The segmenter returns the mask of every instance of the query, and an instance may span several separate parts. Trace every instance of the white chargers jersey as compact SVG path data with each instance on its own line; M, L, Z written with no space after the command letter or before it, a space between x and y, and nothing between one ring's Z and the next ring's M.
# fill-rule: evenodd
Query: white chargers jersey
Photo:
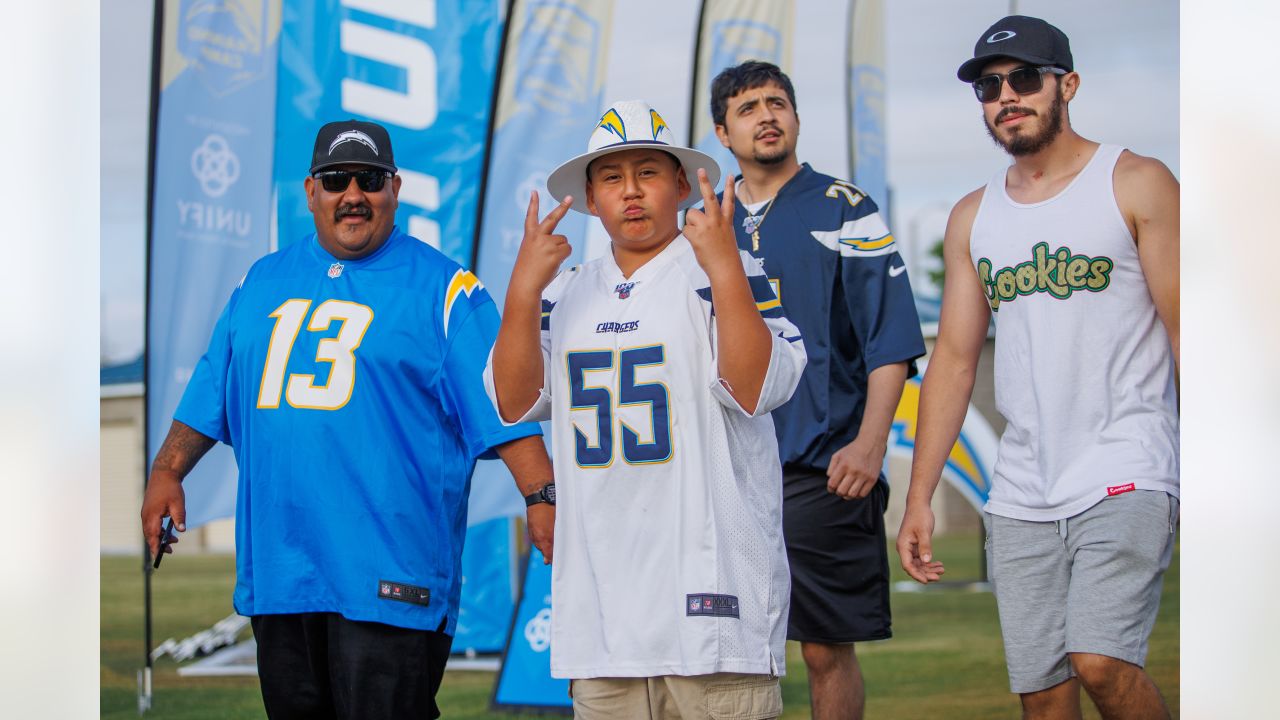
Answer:
M539 400L520 421L550 419L557 497L552 578L551 673L556 678L638 677L726 672L783 675L790 582L782 532L781 469L770 411L791 398L807 360L798 330L784 315L759 261L741 252L752 293L774 339L769 366L755 414L744 411L720 382L716 359L717 326L708 279L682 234L659 254L625 279L610 254L561 273L544 292L542 330L544 381ZM484 378L494 398L491 358Z

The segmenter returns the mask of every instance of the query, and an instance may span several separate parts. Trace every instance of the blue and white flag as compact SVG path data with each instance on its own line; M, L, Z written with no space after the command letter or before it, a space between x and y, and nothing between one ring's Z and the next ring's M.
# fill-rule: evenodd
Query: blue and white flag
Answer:
M477 272L501 308L511 271L523 234L523 224L531 193L540 192L541 216L557 205L546 190L546 177L554 167L586 150L588 138L601 113L603 78L612 3L605 0L517 0L513 9L498 98L477 268ZM569 212L556 229L569 238L574 251L564 267L583 261L585 216Z
M490 108L503 28L502 3L443 0L410 3L373 0L284 0L284 28L281 38L279 91L276 107L275 180L278 248L297 241L314 230L313 218L307 208L303 187L317 130L327 122L350 118L374 121L388 128L402 182L396 219L402 230L437 248L462 265L471 269Z
M205 351L213 325L234 288L251 264L268 250L276 45L280 24L280 0L167 0L164 7L166 26L155 156L155 189L149 253L147 412L148 461L159 449L194 366ZM223 445L209 452L185 481L188 528L235 514L236 468L231 450Z

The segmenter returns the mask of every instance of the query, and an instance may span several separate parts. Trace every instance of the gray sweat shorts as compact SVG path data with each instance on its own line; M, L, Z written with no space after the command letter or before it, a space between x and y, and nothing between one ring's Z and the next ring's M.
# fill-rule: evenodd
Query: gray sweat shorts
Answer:
M1116 658L1143 667L1159 604L1163 575L1171 560L1179 506L1178 499L1162 491L1134 491L1104 499L1078 515L1059 521L1031 522L985 513L988 567L997 602L1012 693L1022 694L1048 689L1074 676L1068 653L1092 653Z

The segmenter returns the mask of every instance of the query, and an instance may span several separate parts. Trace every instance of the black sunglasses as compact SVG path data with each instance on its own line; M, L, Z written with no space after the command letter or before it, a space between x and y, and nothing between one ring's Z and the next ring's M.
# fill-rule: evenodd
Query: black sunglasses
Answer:
M1055 66L1023 66L1011 71L1006 75L992 74L979 77L971 83L978 99L983 103L995 102L1000 96L1002 84L1007 78L1011 90L1020 95L1028 95L1038 93L1043 88L1043 74L1047 72L1057 75L1064 75L1068 72Z
M354 177L360 190L371 193L381 191L387 178L393 176L390 172L378 169L364 169L356 171L336 170L317 172L313 176L321 181L323 188L328 192L337 193L345 191Z

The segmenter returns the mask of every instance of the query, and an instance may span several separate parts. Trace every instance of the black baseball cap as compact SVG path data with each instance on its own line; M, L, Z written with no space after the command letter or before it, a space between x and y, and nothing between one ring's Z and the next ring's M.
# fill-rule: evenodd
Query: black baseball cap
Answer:
M319 131L316 137L310 174L334 166L346 164L367 165L387 170L393 173L397 172L389 135L385 128L375 123L355 120L328 122Z
M1040 66L1056 66L1069 72L1073 71L1073 61L1067 36L1058 28L1041 19L1027 16L1014 15L1003 18L988 28L975 44L973 58L963 63L957 71L958 79L970 83L979 77L983 67L993 60L1004 57L1025 61Z

